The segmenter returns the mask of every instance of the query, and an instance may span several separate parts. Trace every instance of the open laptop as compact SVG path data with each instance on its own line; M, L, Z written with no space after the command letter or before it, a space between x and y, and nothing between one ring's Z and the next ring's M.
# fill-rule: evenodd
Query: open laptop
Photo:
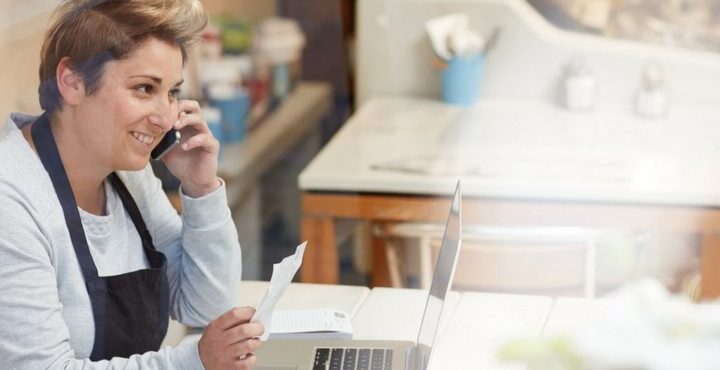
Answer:
M458 181L454 195L429 293L416 343L409 341L345 340L305 340L297 339L271 340L264 343L256 354L258 360L256 368L264 370L393 370L426 370L429 363L432 347L436 337L446 297L450 289L458 259L461 242L461 201L460 182Z

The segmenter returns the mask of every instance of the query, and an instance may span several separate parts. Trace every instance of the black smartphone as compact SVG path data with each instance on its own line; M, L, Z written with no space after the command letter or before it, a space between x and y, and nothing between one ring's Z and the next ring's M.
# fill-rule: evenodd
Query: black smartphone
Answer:
M181 139L181 135L178 131L174 129L170 129L162 138L160 142L151 152L151 157L155 160L159 160L175 146L179 143Z

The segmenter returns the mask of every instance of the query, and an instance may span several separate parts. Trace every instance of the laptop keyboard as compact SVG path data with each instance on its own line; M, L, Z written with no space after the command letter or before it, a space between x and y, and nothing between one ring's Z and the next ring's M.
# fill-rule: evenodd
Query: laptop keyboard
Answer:
M313 370L392 370L392 361L393 349L351 348L316 348L313 367Z

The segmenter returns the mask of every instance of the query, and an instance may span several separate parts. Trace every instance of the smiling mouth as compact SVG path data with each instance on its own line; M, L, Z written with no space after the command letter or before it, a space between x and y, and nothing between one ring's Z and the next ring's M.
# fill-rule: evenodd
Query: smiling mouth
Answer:
M140 133L132 131L131 134L137 141L143 144L147 145L151 145L155 142L155 137L150 136Z

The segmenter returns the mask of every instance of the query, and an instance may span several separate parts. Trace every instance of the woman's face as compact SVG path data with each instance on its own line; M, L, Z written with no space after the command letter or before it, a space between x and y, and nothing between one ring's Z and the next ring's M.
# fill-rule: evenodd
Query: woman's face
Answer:
M159 142L164 133L171 129L178 117L177 95L182 78L182 55L178 46L150 37L128 58L107 62L99 89L93 94L84 97L76 107L76 118L83 141L88 144L89 151L101 165L111 171L122 170L139 170L147 165L151 151Z

